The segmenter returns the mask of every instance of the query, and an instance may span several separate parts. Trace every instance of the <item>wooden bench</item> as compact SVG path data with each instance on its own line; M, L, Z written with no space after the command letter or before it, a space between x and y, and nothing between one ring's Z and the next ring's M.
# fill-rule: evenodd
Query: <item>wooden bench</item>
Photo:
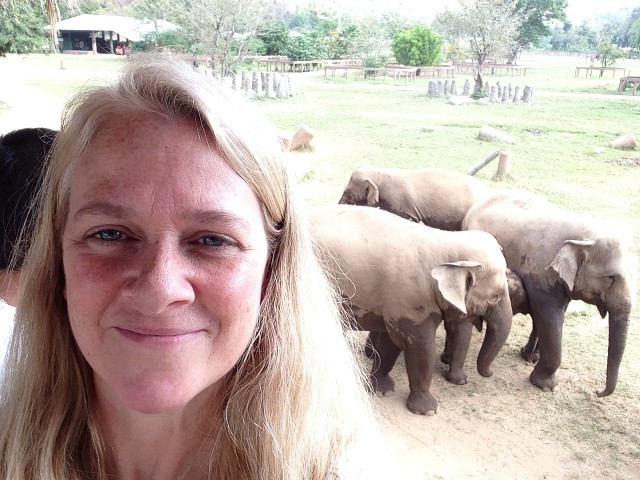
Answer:
M624 92L628 86L632 88L632 94L634 96L640 85L640 76L626 76L620 78L619 86L618 88L618 92Z
M605 67L587 66L589 67L583 66L575 67L575 77L578 77L581 71L584 70L585 72L585 77L592 76L593 71L599 72L599 77L602 77L605 71L611 71L614 78L617 71L621 71L623 75L626 75L627 70L623 67Z

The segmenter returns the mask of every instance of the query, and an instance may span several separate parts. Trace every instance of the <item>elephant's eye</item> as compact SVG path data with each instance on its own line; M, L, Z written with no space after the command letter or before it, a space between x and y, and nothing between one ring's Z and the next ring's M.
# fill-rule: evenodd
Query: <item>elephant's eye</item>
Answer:
M495 303L499 302L502 297L502 295L500 294L498 294L493 296L489 299L489 303Z

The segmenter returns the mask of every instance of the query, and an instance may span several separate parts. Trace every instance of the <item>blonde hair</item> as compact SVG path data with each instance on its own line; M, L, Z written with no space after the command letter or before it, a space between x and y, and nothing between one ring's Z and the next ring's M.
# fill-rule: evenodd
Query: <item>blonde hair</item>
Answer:
M91 372L72 336L63 294L64 278L61 241L68 212L70 180L79 157L108 121L117 121L131 113L145 111L173 118L193 117L214 140L216 148L254 192L263 207L271 249L263 300L256 333L243 358L225 379L226 401L221 408L212 405L212 414L221 414L221 424L208 468L210 479L332 479L335 464L373 424L371 405L365 389L363 373L346 336L338 298L317 259L295 192L296 187L283 162L281 147L274 132L256 111L227 92L217 83L180 62L154 56L130 60L115 85L86 88L69 102L45 178L35 235L24 267L22 292L1 395L0 442L0 477L15 479L113 479L110 456L97 425Z

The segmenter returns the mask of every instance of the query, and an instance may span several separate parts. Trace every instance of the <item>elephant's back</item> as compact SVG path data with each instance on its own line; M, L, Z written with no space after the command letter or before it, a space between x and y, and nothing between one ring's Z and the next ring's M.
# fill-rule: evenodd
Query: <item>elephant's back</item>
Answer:
M400 178L405 191L411 195L420 213L421 220L427 225L448 230L459 230L464 217L471 206L485 197L489 191L488 187L480 180L465 173L453 170L435 167L405 171Z
M309 220L312 234L316 242L324 243L336 250L352 253L356 250L367 253L369 258L384 257L388 252L411 244L413 240L423 235L422 229L430 228L420 225L378 208L341 204L318 207L313 207L309 212Z

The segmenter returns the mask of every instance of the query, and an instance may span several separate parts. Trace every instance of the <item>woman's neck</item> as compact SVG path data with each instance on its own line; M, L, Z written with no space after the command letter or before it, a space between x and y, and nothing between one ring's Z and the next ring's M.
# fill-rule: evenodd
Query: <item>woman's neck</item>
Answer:
M4 300L6 303L15 307L17 305L18 297L18 289L20 278L20 270L0 270L0 298Z

